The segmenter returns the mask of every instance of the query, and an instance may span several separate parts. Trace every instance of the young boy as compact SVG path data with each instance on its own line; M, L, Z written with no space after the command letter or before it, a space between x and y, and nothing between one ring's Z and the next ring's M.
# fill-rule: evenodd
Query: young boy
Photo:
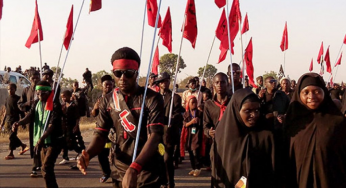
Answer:
M15 158L13 152L17 147L21 147L22 149L20 153L19 151L19 155L23 155L25 152L29 150L29 149L26 144L23 144L19 138L17 136L17 130L11 132L11 128L12 124L20 119L19 115L23 116L24 114L20 110L17 105L17 103L20 97L19 96L15 94L17 87L14 83L10 83L8 86L8 93L9 95L5 102L6 112L5 117L1 125L1 130L5 125L6 132L8 132L10 136L9 135L10 144L9 142L9 147L10 153L4 158L7 160L13 159Z
M77 120L79 117L79 111L74 101L71 101L72 92L68 90L66 90L61 93L61 98L63 102L62 105L62 113L63 111L62 118L62 129L65 136L66 142L63 147L63 160L59 163L60 165L65 164L69 162L68 154L68 150L72 150L74 145L74 133L78 127Z

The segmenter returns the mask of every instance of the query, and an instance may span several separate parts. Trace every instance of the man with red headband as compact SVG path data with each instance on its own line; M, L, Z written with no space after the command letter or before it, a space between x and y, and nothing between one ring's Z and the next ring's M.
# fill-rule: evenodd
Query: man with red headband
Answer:
M112 162L111 167L112 171L111 175L113 182L113 187L118 188L126 187L134 188L138 187L142 188L147 187L153 188L160 187L159 177L163 163L162 153L160 154L158 148L162 138L164 127L163 120L164 114L162 97L157 93L148 88L144 107L142 125L139 138L136 137L145 88L138 86L136 80L140 63L140 59L137 53L131 48L125 47L117 50L112 56L111 61L113 68L113 73L115 76L115 82L118 87L108 94L103 97L99 105L99 113L94 137L88 148L82 152L82 156L78 160L78 166L82 173L86 175L86 169L91 159L102 151L107 139L109 131L113 127L116 137L112 143ZM137 153L137 157L133 163L132 160L136 139L139 139Z

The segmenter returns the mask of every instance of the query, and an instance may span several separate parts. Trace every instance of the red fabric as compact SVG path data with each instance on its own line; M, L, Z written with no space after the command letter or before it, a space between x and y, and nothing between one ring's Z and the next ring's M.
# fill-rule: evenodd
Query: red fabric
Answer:
M327 71L326 69L326 71L330 73L332 72L331 67L330 57L329 50L329 46L326 52L324 60L325 60L326 64Z
M130 166L130 168L132 168L136 170L138 174L139 173L140 173L142 169L142 166L135 162L132 162Z
M45 110L52 111L53 109L53 102L54 94L54 90L52 90L46 102Z
M35 5L36 3L35 10L35 15L33 23L31 32L29 37L25 45L28 48L30 48L33 43L37 43L38 41L38 33L40 36L40 41L43 41L43 34L41 22L40 17L38 11L38 7L37 0L36 0ZM38 32L39 29L39 34Z
M281 43L280 47L282 51L284 51L288 49L288 34L287 27L287 23L286 21L284 30Z
M2 17L3 1L4 0L0 0L0 21Z
M70 44L71 39L73 34L73 5L72 5L70 14L68 20L66 27L67 28L66 31L64 39L64 45L66 50L67 50Z
M336 65L341 65L342 53L341 54L337 62L334 67L338 66Z
M313 69L313 59L312 59L310 64L309 71L311 72Z
M227 105L224 105L228 103L228 100L227 100L222 104L218 103L220 102L214 101L215 105L216 105L220 108L219 121L220 121L223 116L224 112L226 109Z
M185 13L186 18L185 20L183 37L190 41L192 45L193 48L195 48L196 41L197 37L197 26L196 13L195 4L194 0L188 0L187 3Z
M343 43L346 44L346 33L345 36Z
M90 6L89 13L93 11L96 11L102 8L102 0L91 0L90 2Z
M227 22L226 17L225 8L224 8L221 15L217 28L215 32L216 33L216 37L221 41L223 37L223 35L227 35Z
M155 27L156 18L158 10L157 0L147 0L147 9L148 23L150 26ZM157 28L160 28L161 26L161 17L159 14L159 18Z
M170 12L170 7L168 7L166 15L162 23L162 25L159 31L159 36L163 39L162 44L167 47L169 52L172 53L172 24Z
M239 0L234 0L232 5L229 17L229 24L231 36L231 50L232 54L234 54L233 49L234 44L234 40L239 31L239 23L241 19L241 14L239 4Z
M219 57L218 63L219 63L225 60L228 50L229 49L224 48L222 45L221 43L219 48L221 51Z
M148 124L147 127L152 126L158 125L165 126L164 124L160 123L151 123L153 124Z
M189 108L189 101L194 98L197 100L195 96L193 95L191 95L187 98L186 103L185 110L187 111L191 110Z
M246 71L249 79L249 83L252 87L257 88L257 86L254 81L254 69L252 60L253 56L253 51L252 38L251 38L247 47L245 50L244 58L246 65Z
M242 29L241 34L243 34L249 30L249 24L247 14L246 14L243 25Z
M99 127L96 127L95 129L106 132L108 132L110 131Z
M225 6L226 4L226 0L215 0L215 4L219 7L217 8L221 8Z
M321 58L324 52L323 44L323 40L321 44L321 45L317 59L318 64L322 63L321 62Z
M129 69L134 70L138 70L139 67L137 61L133 60L125 59L118 59L113 62L113 70L119 70L117 69L127 70Z
M331 74L330 81L330 85L332 88L334 84L333 81L333 76Z
M185 157L185 145L188 132L187 133L187 128L183 126L181 133L180 144L180 155L181 157Z
M152 68L151 72L155 74L156 75L158 75L159 57L159 50L157 45L155 52L153 61Z

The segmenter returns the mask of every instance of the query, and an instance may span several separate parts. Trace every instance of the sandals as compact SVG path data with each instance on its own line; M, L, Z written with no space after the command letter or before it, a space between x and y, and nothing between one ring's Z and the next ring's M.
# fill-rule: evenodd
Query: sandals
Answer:
M15 158L14 155L7 155L5 158L5 160L10 160Z
M105 175L100 178L100 183L103 183L107 181L109 177L110 176L105 176Z
M22 155L29 150L29 147L25 147L24 150L20 151L18 154L18 155Z

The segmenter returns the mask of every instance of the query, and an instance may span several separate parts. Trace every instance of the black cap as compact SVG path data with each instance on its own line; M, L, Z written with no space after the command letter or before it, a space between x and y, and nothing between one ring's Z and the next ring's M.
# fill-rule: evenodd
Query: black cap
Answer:
M50 69L45 69L42 74L43 75L47 75L45 74L49 75L53 75L54 74L52 70Z
M156 77L159 76L153 73L150 73L150 77Z
M167 79L170 80L170 75L166 72L161 73L158 77L158 79L154 81L155 84L159 83Z

